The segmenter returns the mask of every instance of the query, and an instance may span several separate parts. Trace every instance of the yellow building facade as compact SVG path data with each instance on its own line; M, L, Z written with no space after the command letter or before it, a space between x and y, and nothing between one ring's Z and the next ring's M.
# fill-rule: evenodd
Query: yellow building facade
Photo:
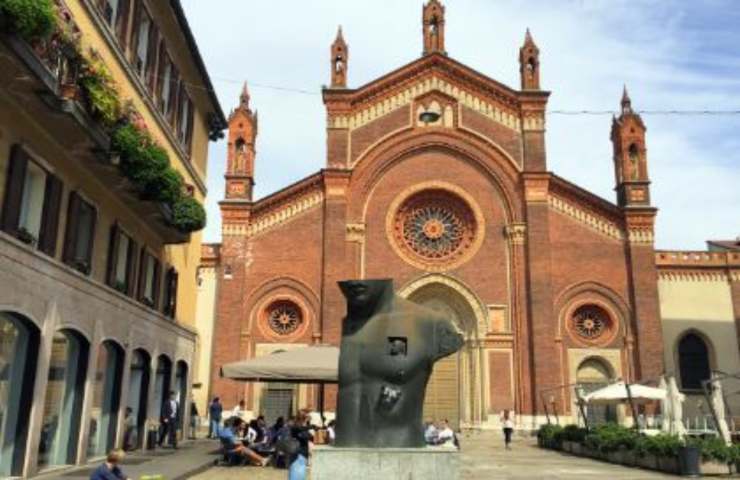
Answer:
M209 140L219 138L225 119L179 2L143 0L69 0L51 2L54 26L34 32L20 30L10 14L0 27L0 312L0 476L24 476L99 459L112 447L144 448L146 432L157 427L163 402L172 390L179 403L178 436L187 437L191 390L198 368L198 340L196 318L197 282ZM125 143L122 131L135 135L136 142Z

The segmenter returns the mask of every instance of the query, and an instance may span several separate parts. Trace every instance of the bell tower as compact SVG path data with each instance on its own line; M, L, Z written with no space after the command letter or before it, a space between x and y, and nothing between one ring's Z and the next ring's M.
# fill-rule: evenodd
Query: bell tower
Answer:
M343 38L341 25L339 26L336 37L331 47L331 88L345 88L347 83L348 54L349 54L347 45Z
M645 206L650 206L649 180L648 176L645 139L646 128L640 116L632 110L631 100L625 87L623 92L620 115L612 120L611 139L613 146L617 202L620 207Z
M423 35L424 43L423 54L426 55L436 52L446 54L444 43L444 28L445 22L444 18L445 10L444 6L437 0L429 0L423 7Z
M250 98L246 82L245 82L241 93L239 106L233 111L229 117L228 149L226 175L226 199L240 199L251 201L253 192L254 180L255 143L256 139L258 122L257 112L252 112L249 104Z
M524 45L520 49L520 64L521 90L540 90L540 73L539 50L532 37L529 29L526 30Z

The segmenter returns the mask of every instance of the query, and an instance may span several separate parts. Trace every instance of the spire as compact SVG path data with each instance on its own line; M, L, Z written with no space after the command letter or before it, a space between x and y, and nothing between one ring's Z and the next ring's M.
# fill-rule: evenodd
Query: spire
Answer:
M250 97L248 89L247 83L245 80L240 96L240 107L244 108L245 110L249 110L249 103Z
M423 7L423 13L422 17L424 46L423 53L425 55L436 52L446 54L444 43L445 8L439 0L429 0Z
M646 128L639 114L635 113L632 108L630 96L625 85L621 100L621 114L613 120L612 125L611 138L613 146L617 202L620 207L650 206L650 198L649 181L647 169Z
M523 45L520 49L520 66L521 86L522 90L540 90L540 85L539 52L538 48L534 41L529 28L527 28Z
M342 88L346 87L347 79L348 55L348 47L343 37L341 24L338 28L336 37L331 46L330 52L331 54L331 88Z
M621 107L623 115L632 113L631 101L625 84L623 88L623 93L621 101Z
M525 35L524 45L534 45L536 48L536 44L535 44L529 28L527 26L526 30Z

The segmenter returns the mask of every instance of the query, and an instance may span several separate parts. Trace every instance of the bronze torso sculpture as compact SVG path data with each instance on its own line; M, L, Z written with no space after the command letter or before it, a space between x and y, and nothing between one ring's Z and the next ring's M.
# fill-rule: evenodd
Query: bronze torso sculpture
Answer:
M451 320L434 311L394 295L392 279L378 280L356 280L340 282L340 288L347 299L348 313L344 320L340 350L336 445L342 447L424 447L422 411L426 385L436 361L457 351L462 345L462 337Z

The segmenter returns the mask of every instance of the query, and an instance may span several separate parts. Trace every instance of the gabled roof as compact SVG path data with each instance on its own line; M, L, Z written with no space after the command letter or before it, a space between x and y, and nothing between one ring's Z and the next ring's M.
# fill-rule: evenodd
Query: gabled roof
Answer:
M410 81L429 71L446 74L455 82L462 85L468 84L475 90L486 94L513 108L518 108L520 99L524 97L541 97L545 98L550 95L547 91L520 92L477 71L444 54L434 52L417 59L357 88L335 88L325 87L322 92L325 103L329 100L347 101L353 105L370 101L387 91L400 88L406 79Z

